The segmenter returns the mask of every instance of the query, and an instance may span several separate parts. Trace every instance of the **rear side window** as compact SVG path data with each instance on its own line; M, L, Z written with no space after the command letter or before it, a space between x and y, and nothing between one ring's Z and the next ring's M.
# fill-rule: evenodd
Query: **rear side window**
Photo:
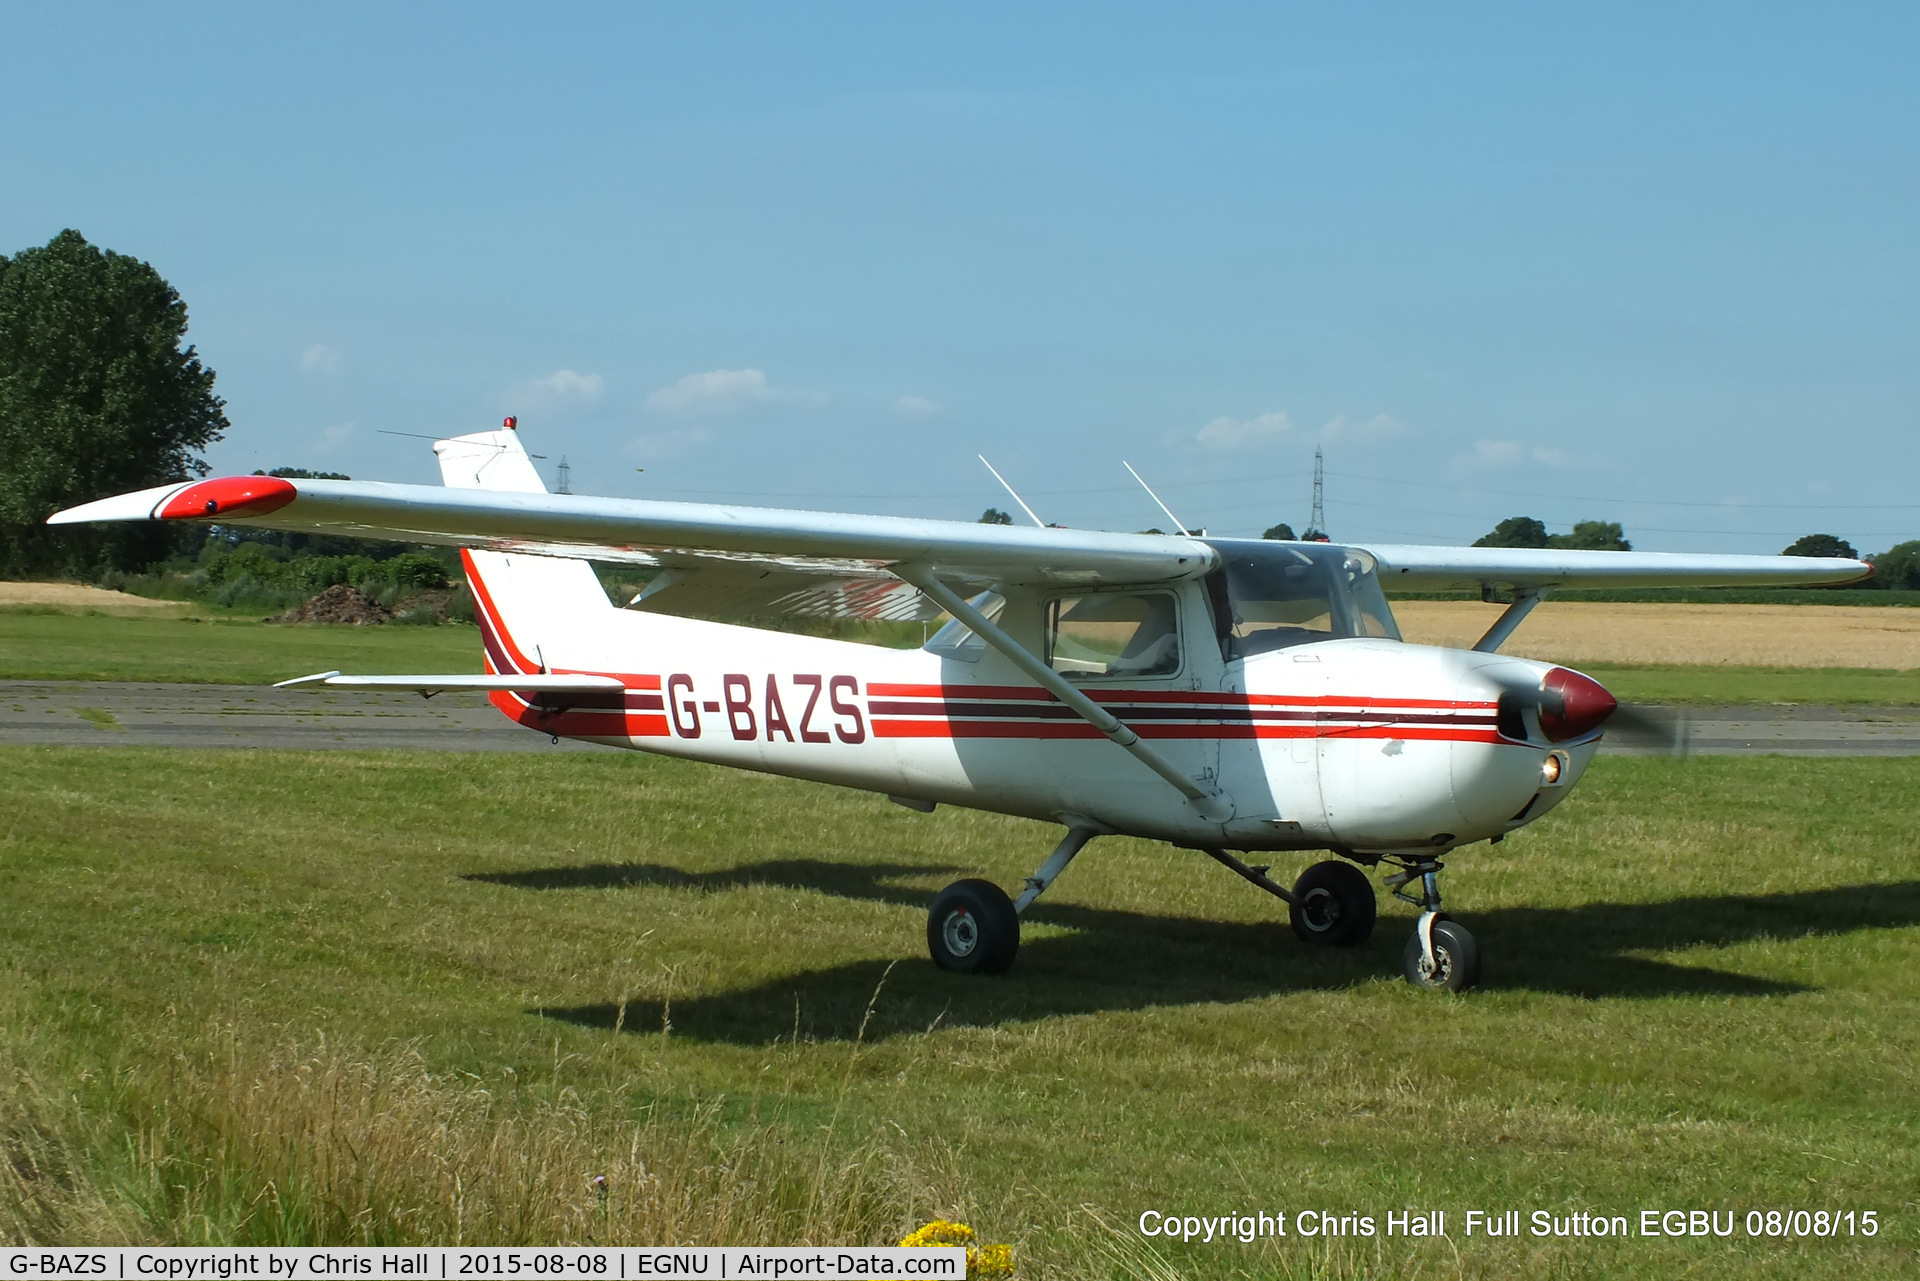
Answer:
M1048 661L1055 670L1070 679L1129 678L1174 675L1181 664L1175 596L1170 593L1147 593L1106 593L1056 598L1048 604Z

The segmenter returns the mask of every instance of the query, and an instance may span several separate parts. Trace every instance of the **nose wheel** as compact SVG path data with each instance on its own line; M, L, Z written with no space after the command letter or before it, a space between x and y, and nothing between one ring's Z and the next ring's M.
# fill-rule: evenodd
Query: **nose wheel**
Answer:
M1423 915L1422 924L1430 932L1425 939L1419 929L1409 938L1403 953L1404 974L1409 983L1425 990L1463 991L1477 984L1479 976L1479 956L1477 946L1470 933L1456 922L1443 918L1430 920Z
M1468 930L1442 913L1437 876L1444 866L1438 859L1402 862L1403 870L1385 879L1395 896L1423 908L1414 932L1403 951L1403 971L1408 983L1423 990L1462 992L1478 984L1480 976L1480 959L1477 945ZM1423 890L1419 897L1405 892L1403 887L1417 880Z

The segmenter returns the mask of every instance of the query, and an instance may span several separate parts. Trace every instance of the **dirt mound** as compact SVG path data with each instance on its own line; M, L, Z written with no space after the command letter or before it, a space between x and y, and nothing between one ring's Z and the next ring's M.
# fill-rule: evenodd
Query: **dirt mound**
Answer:
M329 587L302 605L277 617L274 621L282 623L315 623L357 625L379 625L388 622L389 612L356 588L345 584Z

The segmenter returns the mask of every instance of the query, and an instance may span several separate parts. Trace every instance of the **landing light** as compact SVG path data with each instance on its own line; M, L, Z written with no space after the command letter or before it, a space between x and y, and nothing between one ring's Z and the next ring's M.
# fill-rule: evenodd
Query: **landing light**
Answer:
M1551 786L1558 783L1562 776L1563 765L1559 754L1554 753L1549 755L1542 761L1541 774L1543 785Z

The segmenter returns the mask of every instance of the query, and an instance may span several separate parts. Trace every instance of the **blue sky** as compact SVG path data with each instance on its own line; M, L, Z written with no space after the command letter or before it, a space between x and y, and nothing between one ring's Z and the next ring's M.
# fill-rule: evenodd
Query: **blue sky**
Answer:
M574 491L965 517L1009 503L974 455L984 452L1049 520L1114 529L1166 524L1120 466L1131 460L1188 522L1233 535L1306 520L1313 447L1326 449L1329 530L1339 540L1469 541L1504 516L1620 519L1638 548L1775 551L1801 532L1836 532L1868 552L1920 535L1920 186L1916 11L1906 6L1417 6L898 6L0 6L0 253L44 242L64 227L151 262L181 290L234 427L210 458L221 471L296 464L378 479L434 480L429 436L487 428L514 411L534 451L570 461Z

